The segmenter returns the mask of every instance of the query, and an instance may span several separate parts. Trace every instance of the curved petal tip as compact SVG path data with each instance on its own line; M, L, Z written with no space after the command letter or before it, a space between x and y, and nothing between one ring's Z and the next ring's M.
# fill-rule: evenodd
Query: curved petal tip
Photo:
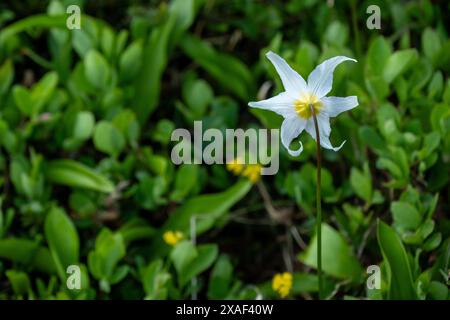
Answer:
M286 147L287 150L290 155L295 157L301 154L303 150L303 145L299 140L300 146L297 150L293 150L288 147Z

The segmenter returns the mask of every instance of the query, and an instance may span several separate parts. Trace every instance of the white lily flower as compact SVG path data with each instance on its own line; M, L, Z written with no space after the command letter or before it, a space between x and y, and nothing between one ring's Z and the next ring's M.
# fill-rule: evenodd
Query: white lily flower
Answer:
M250 102L248 106L273 111L285 117L281 127L281 139L284 146L292 156L297 156L304 150L301 141L299 150L293 150L289 148L291 142L305 129L316 141L316 132L311 107L314 109L318 124L321 146L325 148L337 151L342 147L346 140L338 147L333 147L330 142L329 138L331 131L329 117L335 117L345 111L352 109L358 105L358 101L356 96L341 97L325 97L332 89L333 74L334 70L340 63L348 60L356 62L356 60L343 56L338 56L326 60L315 68L309 75L307 82L295 71L291 68L283 58L272 52L268 52L266 56L272 62L282 81L285 91L269 99L256 102Z

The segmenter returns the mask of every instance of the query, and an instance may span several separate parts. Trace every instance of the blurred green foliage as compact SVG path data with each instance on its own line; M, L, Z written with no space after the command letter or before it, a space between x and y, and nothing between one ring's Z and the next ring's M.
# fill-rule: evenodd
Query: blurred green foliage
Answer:
M294 160L282 149L279 174L261 177L277 210L289 213L287 225L269 218L257 188L245 178L236 178L222 166L174 165L170 159L172 130L181 127L192 129L194 120L202 120L205 128L279 127L280 117L270 112L249 109L246 102L282 91L281 81L263 54L269 50L279 53L304 77L321 61L336 54L355 57L359 63L335 71L333 96L358 95L359 107L333 121L333 141L349 140L339 153L325 151L322 187L324 205L323 258L328 298L414 299L448 299L450 240L449 200L450 124L450 42L448 36L448 3L444 1L334 1L300 0L278 1L173 0L168 3L156 1L105 1L101 6L91 1L27 1L23 4L8 0L0 5L0 299L170 299L189 298L195 289L201 298L228 299L276 298L270 284L273 274L293 268L292 298L317 297L316 239L313 231L316 175L314 140L305 138L303 155ZM66 29L66 6L76 3L82 7L81 30ZM381 30L366 29L367 7L373 3L381 7ZM381 289L366 289L367 267L375 264L381 267ZM67 289L68 265L81 266L81 290ZM163 240L169 231L182 233L182 239L172 246ZM193 220L196 224L197 244L190 241Z

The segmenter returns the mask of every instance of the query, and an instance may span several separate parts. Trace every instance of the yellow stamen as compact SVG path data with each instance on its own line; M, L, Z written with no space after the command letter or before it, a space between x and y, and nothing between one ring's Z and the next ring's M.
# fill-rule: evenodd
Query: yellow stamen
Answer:
M309 94L305 94L307 95L304 95L294 102L294 107L296 111L299 116L305 119L309 119L312 115L310 107L310 105L312 105L317 116L317 114L319 114L322 107L322 103L316 96Z

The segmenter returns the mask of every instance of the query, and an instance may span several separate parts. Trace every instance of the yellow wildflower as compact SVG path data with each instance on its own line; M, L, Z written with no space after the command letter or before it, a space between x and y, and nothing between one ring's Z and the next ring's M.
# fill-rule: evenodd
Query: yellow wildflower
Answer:
M272 286L273 290L277 292L282 298L284 298L288 296L291 289L292 288L293 280L292 274L288 272L285 272L281 274L276 274L273 278L272 282Z
M166 243L172 246L176 245L183 237L183 233L179 231L167 231L163 234L163 238Z
M238 158L227 164L227 169L236 175L241 175L246 177L254 183L255 183L260 179L261 173L261 165L257 164L244 164L244 162Z
M244 165L242 161L238 159L236 159L226 165L228 170L235 174L235 175L239 175L244 169Z
M248 178L254 183L255 183L260 179L261 173L261 166L258 164L251 164L247 165L242 175Z

